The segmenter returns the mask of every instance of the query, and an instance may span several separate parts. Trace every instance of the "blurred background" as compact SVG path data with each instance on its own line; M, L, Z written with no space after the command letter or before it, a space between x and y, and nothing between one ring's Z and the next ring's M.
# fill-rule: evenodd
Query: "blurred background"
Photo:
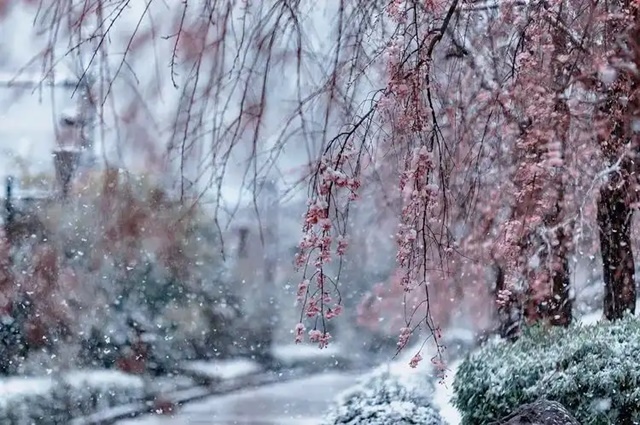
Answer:
M306 10L314 59L301 77L285 36L271 47L280 60L269 63L262 49L250 50L241 65L234 53L243 43L238 39L204 57L190 57L199 30L185 31L177 54L172 48L175 37L152 36L155 30L170 34L182 9L159 2L114 2L100 11L113 26L109 31L73 11L71 18L81 21L54 38L53 22L63 2L53 2L50 9L33 1L0 2L0 178L2 182L2 231L0 239L0 369L0 398L5 392L16 400L32 400L39 393L41 411L68 420L69 406L78 406L80 418L104 408L144 400L163 412L164 395L191 388L251 387L320 372L351 372L392 360L407 306L418 306L422 297L405 298L395 267L397 207L393 200L395 179L366 186L348 214L349 254L341 264L331 263L333 274L339 271L345 313L328 324L334 341L324 351L313 345L294 345L293 329L300 320L302 308L294 303L301 275L293 269L307 203L310 164L318 158L326 140L312 136L328 126L338 128L343 115L338 109L326 115L328 123L310 119L305 134L289 118L296 115L300 92L314 87L332 50L326 40L338 6L332 4ZM447 330L452 339L472 344L496 327L490 281L481 276L469 281L432 281L431 311L438 326ZM575 259L577 309L600 304L596 260L587 256ZM315 383L310 398L331 399L326 394L353 382L337 375L336 379ZM32 414L11 408L0 411L0 418ZM304 112L323 118L323 106L319 101ZM272 74L287 76L258 84L270 65ZM240 107L249 111L245 123L234 122ZM200 81L194 78L194 63L205 68ZM33 388L54 387L44 397ZM89 401L79 394L92 387ZM259 100L267 92L268 106ZM279 23L268 21L264 31ZM367 93L366 83L357 93Z

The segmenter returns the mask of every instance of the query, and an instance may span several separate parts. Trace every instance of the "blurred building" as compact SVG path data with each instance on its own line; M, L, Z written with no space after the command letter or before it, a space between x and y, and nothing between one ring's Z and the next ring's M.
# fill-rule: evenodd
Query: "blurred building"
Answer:
M300 314L293 306L295 299L294 292L291 288L297 285L293 264L294 254L301 235L301 223L300 218L303 205L295 203L280 204L277 189L273 185L263 192L264 196L260 199L258 212L253 206L248 205L239 209L235 214L228 229L224 232L225 254L231 265L232 279L235 283L235 292L240 301L247 327L280 342L292 342L290 331L298 320L296 316Z

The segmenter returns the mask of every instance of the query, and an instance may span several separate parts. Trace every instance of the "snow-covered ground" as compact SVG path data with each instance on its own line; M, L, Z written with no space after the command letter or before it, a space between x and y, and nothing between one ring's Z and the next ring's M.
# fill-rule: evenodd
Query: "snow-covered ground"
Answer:
M173 416L147 416L136 419L122 421L117 425L184 425L205 424L228 425L318 425L336 394L354 384L358 376L347 374L327 373L302 379L276 384L204 400L186 405Z
M601 310L597 310L597 311L589 313L577 318L580 323L584 325L592 325L602 320L603 316L603 311Z
M443 384L438 382L435 386L435 392L433 402L435 407L439 409L441 415L449 425L457 425L461 423L461 416L457 409L453 405L451 401L453 396L453 382L458 368L462 360L457 360L446 366L448 370L447 370Z
M220 380L237 378L261 371L260 365L256 362L246 359L232 359L228 360L208 361L197 361L187 362L181 369L211 378Z
M341 353L340 346L336 344L331 344L323 349L319 349L317 345L303 344L288 344L286 345L277 345L273 347L272 352L273 356L279 361L285 365L291 365L300 362L305 362L322 359L334 359L340 356Z
M45 378L19 377L14 378L8 378L0 381L0 404L7 404L14 401L14 400L23 398L27 395L39 395L43 396L50 392L54 382L48 377Z
M243 391L225 396L212 397L203 401L186 405L173 416L148 416L120 422L119 425L209 424L213 423L221 425L258 425L295 424L306 425L319 424L338 394L359 382L359 376L354 374L328 373L298 380L281 383ZM463 359L458 359L447 365L448 369L443 383L436 383L433 396L433 404L439 411L445 421L450 425L458 425L461 421L460 414L451 402L453 395L453 383L456 371ZM416 349L406 349L395 361L379 366L398 376L404 376L408 379L411 374L425 374L432 367L427 360L422 362L416 370L409 367L409 359L416 353ZM318 355L317 349L310 350L305 345L294 347L282 347L273 353L282 360L292 362ZM582 324L592 324L600 320L603 312L598 311L577 318ZM429 349L422 352L424 359L429 359ZM324 349L323 354L329 356L338 354ZM230 369L244 370L246 368L238 366Z
M13 377L0 380L0 417L5 419L1 422L6 424L10 417L12 423L28 424L38 423L46 418L50 424L53 417L57 423L67 423L75 416L92 413L112 407L131 403L145 398L145 383L141 377L126 374L118 371L96 370L84 370L38 377Z
M81 371L69 372L59 376L33 377L29 376L0 379L0 405L4 405L12 402L18 402L26 397L40 396L44 397L49 396L61 379L68 385L81 391L88 388L111 387L142 387L143 383L140 377L126 374L120 371L108 370L90 370L86 371Z

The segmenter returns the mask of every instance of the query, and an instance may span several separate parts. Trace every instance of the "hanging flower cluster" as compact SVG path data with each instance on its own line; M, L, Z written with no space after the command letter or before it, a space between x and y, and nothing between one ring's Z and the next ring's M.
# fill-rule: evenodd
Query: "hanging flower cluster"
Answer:
M335 258L344 256L348 247L348 240L345 235L346 223L340 223L344 210L350 202L356 200L360 182L356 173L357 152L352 144L347 143L334 150L329 149L320 162L315 178L314 198L310 200L307 211L304 216L303 235L295 259L296 268L304 270L303 277L297 288L297 301L302 307L301 319L295 330L295 342L302 342L305 328L302 322L306 319L313 322L313 327L309 332L309 341L317 343L322 348L327 346L332 336L326 331L326 321L339 316L342 312L341 300L338 290L338 279L327 275L327 265Z

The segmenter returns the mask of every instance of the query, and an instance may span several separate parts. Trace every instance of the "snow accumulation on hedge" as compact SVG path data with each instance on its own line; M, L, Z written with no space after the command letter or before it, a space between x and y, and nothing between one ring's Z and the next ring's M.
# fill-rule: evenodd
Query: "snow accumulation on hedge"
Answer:
M561 403L583 424L637 423L640 419L640 321L631 315L614 322L601 321L593 325L573 325L567 329L559 328L544 329L540 327L528 328L521 338L513 343L496 343L486 344L477 352L468 357L458 369L454 382L455 402L462 415L464 424L482 424L497 420L507 415L522 404L534 402L542 397Z
M425 363L420 365L416 368L410 368L408 359L402 358L387 365L382 366L361 378L358 384L342 393L338 398L336 403L325 418L324 425L357 425L361 424L376 425L440 425L444 423L437 410L432 404L434 389L432 371L430 365ZM407 355L413 356L414 351L406 351Z
M86 415L105 408L144 399L146 395L143 380L139 377L130 375L117 371L77 371L65 374L46 377L25 377L0 380L0 423L10 425L30 425L35 423L45 425L67 423L73 418Z
M326 417L325 424L330 425L355 425L359 424L382 425L439 425L443 423L438 412L431 404L430 396L433 391L433 386L428 377L421 375L424 380L420 383L404 374L395 374L387 369L379 369L367 377L359 384L343 393L339 398L337 404Z

